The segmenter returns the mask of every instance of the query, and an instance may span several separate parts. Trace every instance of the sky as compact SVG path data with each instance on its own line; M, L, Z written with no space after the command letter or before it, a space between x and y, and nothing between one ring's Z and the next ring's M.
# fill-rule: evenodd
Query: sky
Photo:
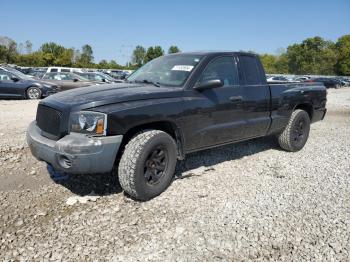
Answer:
M119 63L123 64L130 60L132 51L137 44L146 47L160 45L166 50L172 45L176 45L183 51L214 50L248 50L260 53L276 53L279 49L313 36L320 36L328 40L336 41L341 35L350 34L350 0L289 0L212 0L208 1L202 0L135 0L131 1L125 0L62 0L58 1L26 0L13 0L1 2L0 22L1 26L0 35L10 37L18 43L30 40L33 44L33 49L39 48L42 43L52 41L67 47L81 48L83 44L90 44L94 52L95 62L105 59L114 59Z

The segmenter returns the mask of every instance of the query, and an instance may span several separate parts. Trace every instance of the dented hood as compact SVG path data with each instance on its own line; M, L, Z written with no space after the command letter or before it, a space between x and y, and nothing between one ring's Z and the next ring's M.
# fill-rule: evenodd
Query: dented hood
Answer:
M165 87L158 87L151 84L118 83L113 84L107 84L84 87L74 89L58 93L50 96L39 103L46 105L67 110L69 108L83 109L110 104L116 103L159 98L175 97L180 95L182 90L181 88Z

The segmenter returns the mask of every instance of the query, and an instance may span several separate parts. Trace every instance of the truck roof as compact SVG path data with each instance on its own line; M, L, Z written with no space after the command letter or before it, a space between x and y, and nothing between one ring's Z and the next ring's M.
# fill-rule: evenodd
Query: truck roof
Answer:
M170 54L173 55L179 54L198 55L215 55L230 54L234 54L239 55L237 54L243 55L241 54L248 55L256 56L258 55L250 52L234 51L194 51L192 52L185 52Z

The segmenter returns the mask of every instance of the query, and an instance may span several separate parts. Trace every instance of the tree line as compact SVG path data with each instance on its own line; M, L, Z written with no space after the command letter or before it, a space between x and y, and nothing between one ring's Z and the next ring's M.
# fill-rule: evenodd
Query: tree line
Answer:
M0 37L0 63L16 64L22 66L31 66L35 67L56 66L91 68L132 69L137 68L157 57L162 56L166 53L161 46L157 45L146 48L140 45L136 46L132 53L131 61L124 65L120 65L114 60L108 61L104 59L96 63L94 61L93 50L91 46L87 44L80 49L68 48L53 42L46 43L42 44L38 50L32 51L32 44L29 40L24 43L17 44L15 41L7 37ZM329 41L317 36L312 38L308 38L301 42L290 45L287 48L276 55L270 54L261 54L259 55L267 73L274 74L304 74L327 75L350 75L350 35L344 35L335 42ZM181 52L179 48L174 45L167 50L168 54Z
M286 50L277 55L265 54L261 54L260 57L267 73L284 74L296 74L301 75L305 74L316 75L350 75L350 35L344 35L335 42L329 41L317 36L312 38L308 38L300 43L289 45Z
M32 43L28 40L24 43L17 44L15 41L7 37L0 37L0 63L15 64L21 66L41 67L52 66L74 67L85 68L111 68L115 69L122 68L125 66L120 65L114 60L107 61L103 59L98 63L94 63L93 48L87 44L83 45L81 49L67 48L59 44L52 42L42 44L38 50L34 51L32 49Z
M42 44L38 50L34 51L32 49L32 43L28 40L24 43L17 44L15 41L7 37L0 37L0 63L15 64L20 66L41 67L53 66L74 67L82 68L121 69L135 69L141 66L145 63L155 58L165 54L164 50L159 46L150 47L146 50L143 46L137 46L133 51L131 61L125 65L120 65L114 60L106 61L108 60L103 59L97 63L94 62L93 50L91 46L88 44L83 45L81 49L67 48L59 44L52 42ZM171 46L168 51L168 53L173 53L180 52L179 48L176 46Z

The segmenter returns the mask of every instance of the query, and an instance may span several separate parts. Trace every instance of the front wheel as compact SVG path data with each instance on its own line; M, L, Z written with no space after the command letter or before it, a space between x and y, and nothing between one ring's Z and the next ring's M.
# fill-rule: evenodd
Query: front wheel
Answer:
M292 114L288 124L285 129L282 133L278 135L278 140L279 144L284 150L294 152L298 151L302 149L306 143L309 135L310 127L310 118L307 112L303 110L297 109Z
M41 90L37 87L29 87L26 92L26 98L29 99L40 99L42 94Z
M119 181L124 191L133 197L139 200L145 201L155 197L162 193L170 184L174 176L174 173L177 160L177 155L176 144L173 138L168 134L159 130L146 130L134 136L126 146L119 163L118 173Z

